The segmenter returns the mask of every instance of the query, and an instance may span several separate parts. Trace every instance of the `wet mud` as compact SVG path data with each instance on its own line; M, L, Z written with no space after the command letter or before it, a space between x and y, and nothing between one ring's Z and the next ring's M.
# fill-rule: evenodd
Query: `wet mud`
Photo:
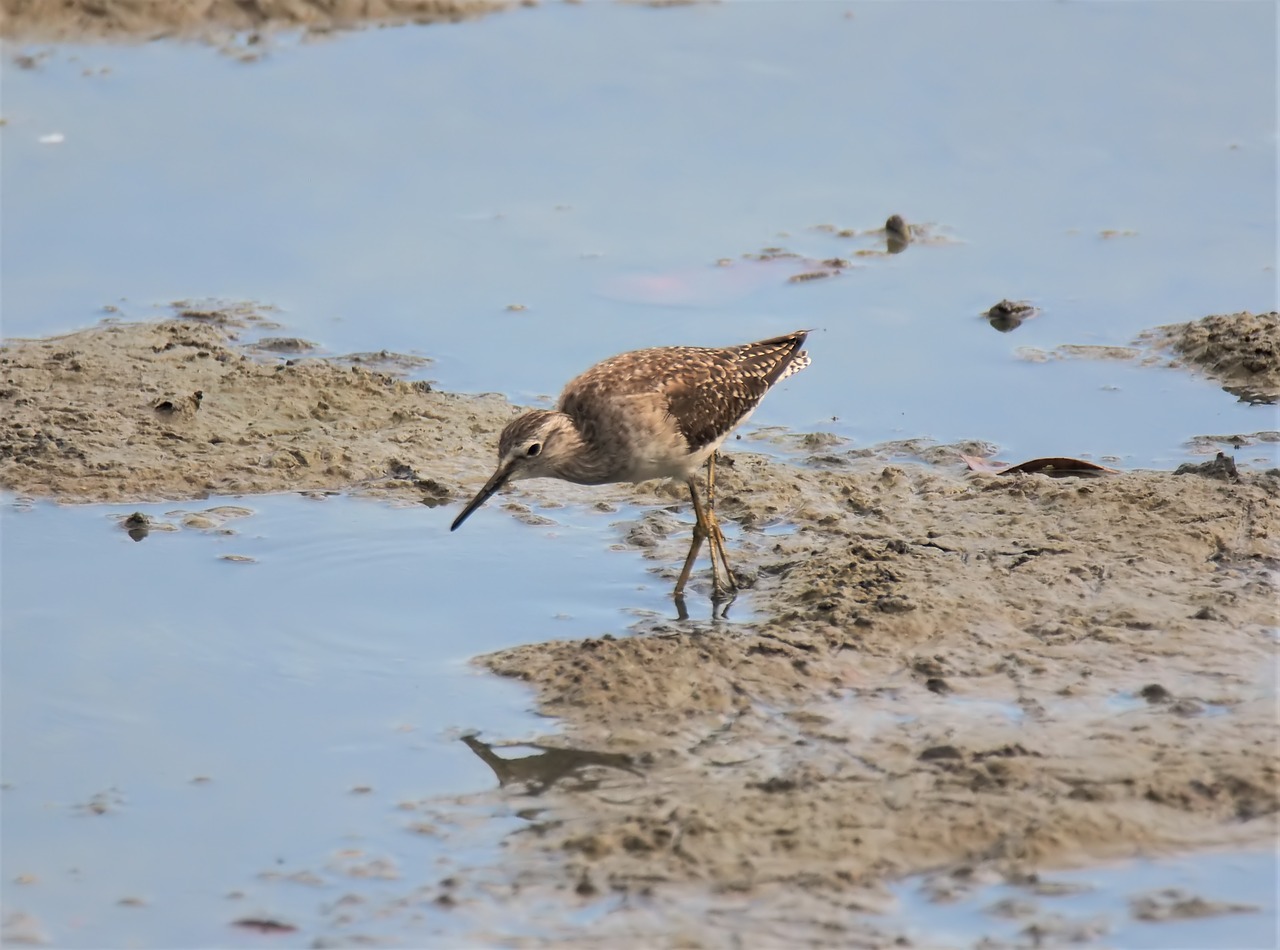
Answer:
M66 336L34 341L11 341L0 350L0 484L16 492L85 501L172 500L290 490L350 490L393 493L407 500L437 505L460 493L460 482L491 460L482 435L500 428L515 410L501 397L463 397L433 392L428 382L408 382L399 374L422 360L385 353L323 359L278 354L260 344L240 345L237 335L250 329L270 329L268 318L251 307L202 310L178 307L181 317L156 323L107 323ZM429 463L433 476L423 478L413 466Z
M311 35L361 27L453 22L481 16L515 5L501 0L363 0L359 2L324 0L169 0L163 3L140 3L129 0L3 0L0 36L24 41L149 40L172 36L221 42L233 34L250 34L280 30L300 30Z
M708 894L761 895L766 919L802 891L817 939L852 925L850 909L890 878L944 867L980 867L1012 881L1036 868L1208 845L1265 846L1275 832L1276 784L1274 675L1276 532L1280 478L1275 473L1226 482L1193 475L1138 473L1095 479L949 474L886 465L851 471L793 471L764 459L740 457L723 484L725 514L747 524L781 501L800 527L785 538L744 536L734 553L752 567L754 600L770 617L743 627L708 624L694 631L662 620L640 625L633 637L524 646L482 658L488 669L528 681L581 747L625 753L650 765L645 782L613 780L608 794L563 796L540 834L522 839L526 850L557 857L566 890L587 879L603 890L645 894L687 882L706 886ZM662 541L658 559L678 557L678 546ZM535 860L528 886L546 873Z
M452 886L481 888L486 901L616 902L573 930L638 945L656 936L705 943L754 922L781 941L875 945L887 939L862 914L885 906L887 883L918 871L1021 882L1037 869L1198 847L1268 847L1278 830L1275 658L1280 537L1280 472L1213 467L1086 477L970 473L960 455L983 454L981 444L913 447L919 463L903 463L904 443L851 450L833 437L771 433L793 462L734 449L718 469L719 513L730 530L730 558L758 618L744 623L648 616L622 636L528 644L477 659L487 670L528 683L539 709L560 723L529 760L514 766L477 738L467 742L494 769L504 796L528 797L529 832L510 837L503 866L460 875ZM108 323L53 339L9 341L0 351L0 487L23 496L79 501L179 500L285 490L365 492L412 505L463 502L490 472L497 433L517 409L500 396L444 394L401 374L422 371L422 360L384 353L322 359L307 346L256 345L241 338L275 330L258 308L194 308L161 323ZM556 506L638 501L650 506L639 519L619 526L620 543L642 549L660 575L673 581L690 536L681 492L665 483L592 488L534 480L501 500L516 517L554 519ZM1214 354L1231 352L1230 327L1239 327L1252 387L1276 378L1280 368L1257 334L1274 333L1274 316L1209 318L1167 338L1214 341ZM693 585L705 596L710 578L701 570Z
M1246 402L1272 404L1280 400L1280 313L1272 312L1255 314L1246 311L1233 314L1212 315L1196 321L1157 328L1145 334L1140 341L1174 353L1177 357L1173 365L1187 365L1221 382L1224 389Z

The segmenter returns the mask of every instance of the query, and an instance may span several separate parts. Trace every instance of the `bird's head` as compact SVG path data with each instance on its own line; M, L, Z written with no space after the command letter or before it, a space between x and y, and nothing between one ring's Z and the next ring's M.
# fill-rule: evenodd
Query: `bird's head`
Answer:
M511 421L504 429L499 440L497 469L477 494L452 523L451 530L455 530L478 508L508 482L522 479L558 475L560 461L571 453L577 434L572 422L564 413L547 410L532 410Z

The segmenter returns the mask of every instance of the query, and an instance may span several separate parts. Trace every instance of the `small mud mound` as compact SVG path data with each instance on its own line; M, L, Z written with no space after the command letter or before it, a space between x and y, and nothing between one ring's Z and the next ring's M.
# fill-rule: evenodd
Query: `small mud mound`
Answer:
M1173 350L1187 362L1223 383L1226 390L1249 402L1275 403L1280 397L1280 313L1272 312L1256 314L1244 311L1235 314L1212 315L1196 321L1160 327L1144 335L1143 341Z
M52 339L11 341L0 349L0 487L25 494L88 501L187 499L210 495L321 489L397 491L407 499L438 504L469 492L460 483L492 463L493 438L514 411L504 399L435 393L425 382L409 382L393 374L322 359L256 358L234 338L242 321L231 310L212 320L207 314L157 323L107 324Z

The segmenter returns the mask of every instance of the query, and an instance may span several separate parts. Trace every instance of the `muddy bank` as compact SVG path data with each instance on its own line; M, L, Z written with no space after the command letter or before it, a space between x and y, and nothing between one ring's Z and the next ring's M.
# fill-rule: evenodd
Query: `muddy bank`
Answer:
M1129 346L1062 344L1050 350L1019 346L1014 355L1030 362L1070 359L1133 361L1143 365L1185 369L1202 374L1222 383L1222 388L1245 402L1256 404L1272 404L1280 400L1280 312L1258 313L1243 311L1231 314L1211 315L1194 321L1157 327L1144 332Z
M503 0L276 0L168 0L162 3L139 3L134 0L3 0L0 36L27 41L148 40L173 36L198 39L223 39L227 34L279 30L302 30L309 33L323 33L372 25L455 22L488 14L514 5Z
M543 897L588 906L609 895L626 895L621 907L592 917L590 932L617 942L714 942L752 925L784 942L877 945L888 940L861 915L886 903L885 883L910 872L937 871L941 890L1112 857L1204 846L1268 846L1276 832L1275 672L1280 471L1136 472L1097 478L969 474L953 448L920 449L921 465L887 464L904 446L849 450L831 437L783 437L801 465L734 450L719 469L720 511L730 529L730 555L759 619L744 624L715 622L695 595L692 622L648 617L622 636L532 644L481 658L485 668L529 683L541 711L560 718L553 744L592 750L581 770L554 753L555 779L492 762L529 831L509 837L503 866L458 876L448 892L525 909ZM257 309L184 309L177 318L152 324L109 323L54 339L9 342L0 352L0 486L22 494L73 501L157 500L288 490L360 491L431 506L464 500L491 470L497 433L515 410L503 397L442 394L400 375L409 362L389 354L319 359L308 342L282 336L245 343L274 329ZM673 581L688 541L688 514L677 490L660 484L591 488L530 481L502 503L514 513L555 518L554 505L639 500L653 505L640 519L619 525L619 542L643 549L661 574ZM706 593L705 561L693 586Z
M20 493L82 501L189 499L215 494L249 494L289 490L345 490L399 493L403 498L436 505L466 492L460 485L491 461L486 435L500 430L514 409L501 397L469 397L433 392L425 382L406 382L396 371L404 361L391 354L361 354L336 360L280 355L281 338L267 338L255 347L239 345L239 333L270 327L262 315L245 308L185 312L192 315L155 323L110 323L57 338L10 342L0 349L0 486ZM292 341L288 353L306 350L305 341ZM432 470L427 477L414 468L425 464Z
M528 850L561 857L565 890L586 879L603 890L644 893L685 881L735 893L808 892L822 911L809 937L848 921L848 901L890 877L937 868L983 866L1014 879L1036 869L1208 844L1265 846L1277 829L1274 668L1280 474L1245 476L1240 483L1148 472L1101 479L968 476L877 466L864 471L806 471L742 456L724 479L724 511L748 525L783 505L800 527L786 538L745 535L733 549L755 572L754 599L771 617L745 627L644 623L641 636L525 646L481 659L489 669L530 682L544 711L562 717L574 742L593 750L626 751L649 768L647 781L611 777L607 793L568 795L555 802L539 835L521 839ZM658 543L657 559L679 558L680 538Z
M1173 365L1188 365L1223 383L1223 388L1247 402L1271 404L1280 399L1280 313L1274 312L1256 314L1245 311L1233 314L1212 315L1196 321L1160 327L1143 335L1139 342L1174 352L1181 359Z
M491 469L498 431L519 409L499 395L469 396L435 391L427 381L408 381L408 374L422 375L429 359L385 352L318 357L314 343L281 334L270 308L246 304L206 306L178 302L171 320L137 323L108 319L94 327L50 339L7 340L0 351L0 488L34 496L93 502L172 500L293 490L355 491L390 495L406 501L439 504L467 499ZM913 439L851 450L833 435L800 435L764 429L734 444L741 450L761 441L817 468L840 469L908 456L961 477L960 454L990 455L996 447L977 441L948 447ZM1277 316L1241 314L1151 331L1162 339L1196 339L1211 325L1218 352L1248 352L1253 387L1266 387L1280 378ZM638 499L684 501L684 491L663 483L585 488L553 481L522 482L505 506L518 514L527 510L520 499L550 505ZM740 521L813 523L828 515L797 508L790 487L760 509L733 512ZM1272 440L1276 433L1198 436L1212 452ZM674 519L639 525L628 540L643 546L680 524ZM780 478L817 477L817 473L783 467Z

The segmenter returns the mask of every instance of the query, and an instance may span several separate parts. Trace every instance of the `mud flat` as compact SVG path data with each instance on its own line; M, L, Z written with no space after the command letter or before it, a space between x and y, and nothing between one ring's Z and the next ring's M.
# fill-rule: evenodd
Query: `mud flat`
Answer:
M134 0L3 0L2 36L27 41L144 40L175 36L198 39L224 39L227 34L277 30L302 30L311 34L374 25L451 22L485 15L512 6L502 0L362 0L355 2L312 0L168 0L162 3L139 3Z
M481 434L499 429L514 410L504 399L433 393L428 383L409 383L384 367L401 368L406 359L392 354L360 354L331 360L278 354L279 337L251 346L238 342L242 331L270 329L269 317L251 308L202 310L178 307L185 317L153 323L111 323L59 337L9 343L0 350L0 403L6 416L0 430L0 485L20 493L81 501L159 500L311 489L389 490L428 502L447 500L462 479L489 462ZM408 463L412 455L431 459L435 477L448 483L420 478ZM305 341L291 341L293 353L311 348Z
M560 720L552 743L618 757L628 768L588 765L577 781L536 789L528 832L510 837L503 868L476 870L489 902L620 900L610 913L593 916L585 932L643 945L647 939L714 941L750 925L779 940L840 944L882 942L861 912L884 906L887 881L940 868L957 879L1025 880L1037 870L1198 847L1271 847L1277 831L1276 659L1280 473L1214 467L1089 478L971 474L945 446L933 450L934 464L900 465L814 437L807 465L732 451L719 476L721 516L738 527L730 553L761 619L743 624L644 618L625 636L531 644L479 658L485 668L529 683L541 711ZM244 345L237 336L265 329L256 310L184 309L185 316L153 324L109 323L54 339L8 342L0 352L0 487L24 495L71 501L155 500L289 490L360 491L431 506L465 499L489 472L497 432L516 409L499 396L450 395L402 378L393 354L324 359ZM689 530L674 489L655 484L592 489L524 482L509 508L638 499L654 505L622 535L674 578Z
M614 775L607 791L542 798L554 818L520 847L558 858L563 885L646 894L684 881L702 883L728 907L742 894L774 895L758 906L764 923L804 892L814 928L805 939L836 938L856 906L873 906L885 880L938 868L982 869L1014 881L1038 869L1203 846L1269 847L1276 831L1277 781L1275 690L1277 523L1280 476L1246 474L1238 483L1147 472L1095 480L951 475L888 466L869 471L793 471L757 458L741 458L725 482L724 512L748 521L770 495L802 526L789 537L758 539L744 560L757 572L753 600L771 616L744 628L706 626L694 633L657 620L627 638L529 645L482 658L488 668L533 684L543 710L560 717L575 745L625 753L649 767L647 782ZM664 541L662 559L680 556Z

